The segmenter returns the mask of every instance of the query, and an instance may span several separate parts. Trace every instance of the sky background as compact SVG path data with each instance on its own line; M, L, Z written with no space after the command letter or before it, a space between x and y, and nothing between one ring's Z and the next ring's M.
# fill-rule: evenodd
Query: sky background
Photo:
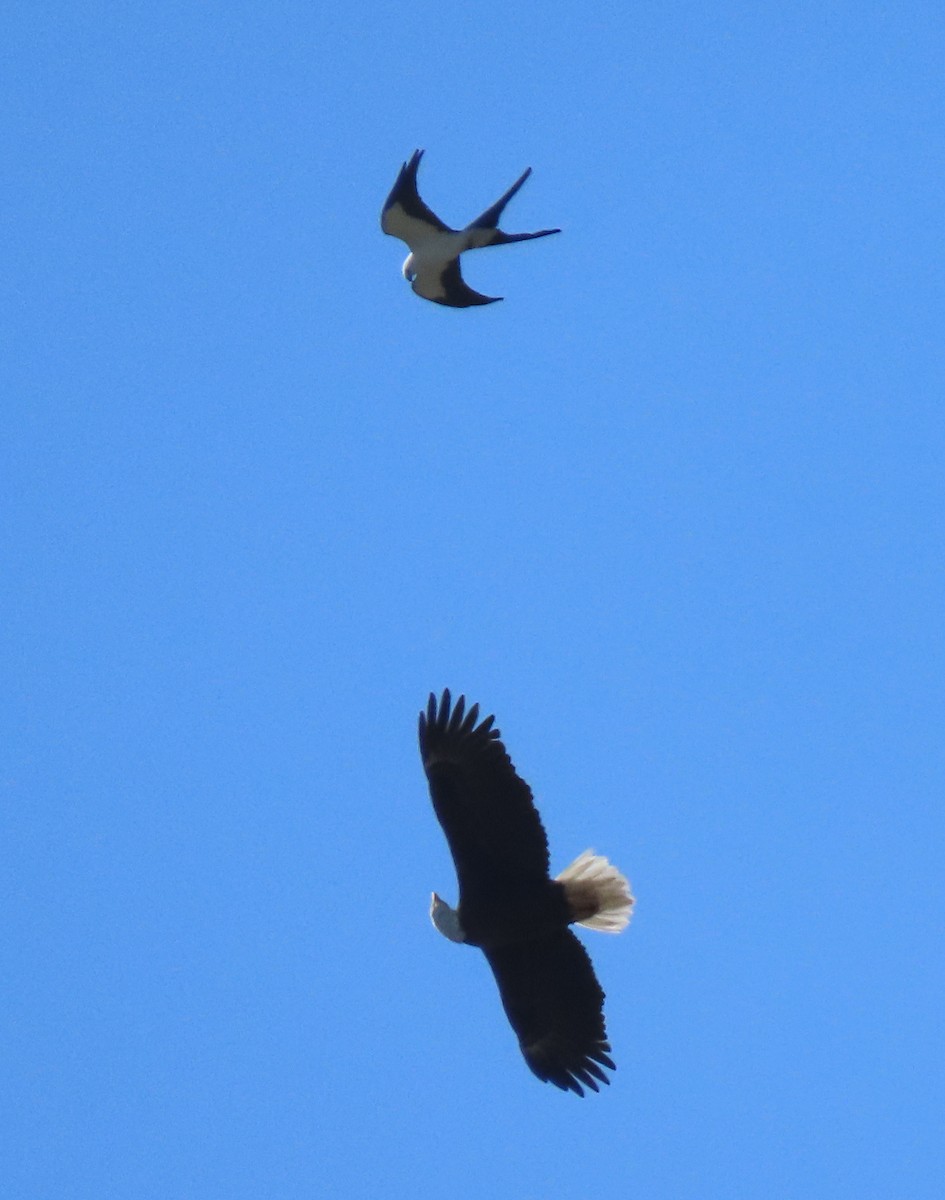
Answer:
M940 4L690 3L273 3L13 3L0 28L0 282L2 849L3 1195L11 1200L542 1198L937 1198L945 1175L942 906L945 692L945 276L945 16ZM537 794L557 871L590 845L632 877L638 913L623 937L585 936L604 988L617 1071L611 1088L582 1100L538 1083L525 1068L482 956L439 938L426 916L432 888L455 900L453 865L431 809L416 747L416 712L445 685L495 713L514 762ZM561 226L561 236L468 256L467 282L505 302L465 312L421 302L399 274L407 248L379 232L379 212L401 163L422 146L421 194L447 223L464 225L532 165L503 222L511 232Z

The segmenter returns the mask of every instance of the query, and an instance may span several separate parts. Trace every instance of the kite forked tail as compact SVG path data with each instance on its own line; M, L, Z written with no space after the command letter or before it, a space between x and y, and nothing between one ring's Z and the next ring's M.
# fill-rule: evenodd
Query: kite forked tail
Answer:
M587 849L555 878L564 887L574 922L588 928L615 934L620 932L629 924L635 899L630 890L629 881L604 857Z

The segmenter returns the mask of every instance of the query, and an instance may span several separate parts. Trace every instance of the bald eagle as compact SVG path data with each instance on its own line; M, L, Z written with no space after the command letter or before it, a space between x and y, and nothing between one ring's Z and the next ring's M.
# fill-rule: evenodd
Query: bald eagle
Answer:
M568 927L573 923L616 934L628 924L634 902L627 880L604 858L586 850L554 880L550 878L546 835L528 785L516 774L491 715L480 722L478 703L467 710L464 695L453 706L447 689L438 702L433 693L419 719L419 745L435 812L446 836L458 876L459 902L455 911L434 892L430 912L434 926L447 938L481 948L496 979L502 1003L528 1066L538 1078L583 1097L582 1084L596 1092L608 1080L603 1068L614 1070L603 1014L604 995L584 947Z

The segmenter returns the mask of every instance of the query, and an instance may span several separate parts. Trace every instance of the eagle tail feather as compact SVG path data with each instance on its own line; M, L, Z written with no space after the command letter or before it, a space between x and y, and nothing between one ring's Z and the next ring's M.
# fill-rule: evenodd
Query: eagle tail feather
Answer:
M621 932L629 923L635 901L628 880L604 856L595 854L592 850L586 850L556 877L564 887L574 922L588 928L615 934Z

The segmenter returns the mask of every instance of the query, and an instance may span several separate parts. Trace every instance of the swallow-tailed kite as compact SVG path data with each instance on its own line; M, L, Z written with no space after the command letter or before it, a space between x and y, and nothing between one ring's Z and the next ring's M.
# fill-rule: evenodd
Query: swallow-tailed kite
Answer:
M383 231L404 241L411 251L403 265L403 274L417 295L445 306L465 307L489 304L503 298L485 296L471 289L463 280L460 272L459 255L467 250L534 239L560 232L557 228L533 233L508 234L498 230L498 222L505 207L531 174L531 167L490 207L463 230L453 230L442 222L420 198L417 188L417 170L424 151L416 150L408 162L403 165L382 211L381 226Z

